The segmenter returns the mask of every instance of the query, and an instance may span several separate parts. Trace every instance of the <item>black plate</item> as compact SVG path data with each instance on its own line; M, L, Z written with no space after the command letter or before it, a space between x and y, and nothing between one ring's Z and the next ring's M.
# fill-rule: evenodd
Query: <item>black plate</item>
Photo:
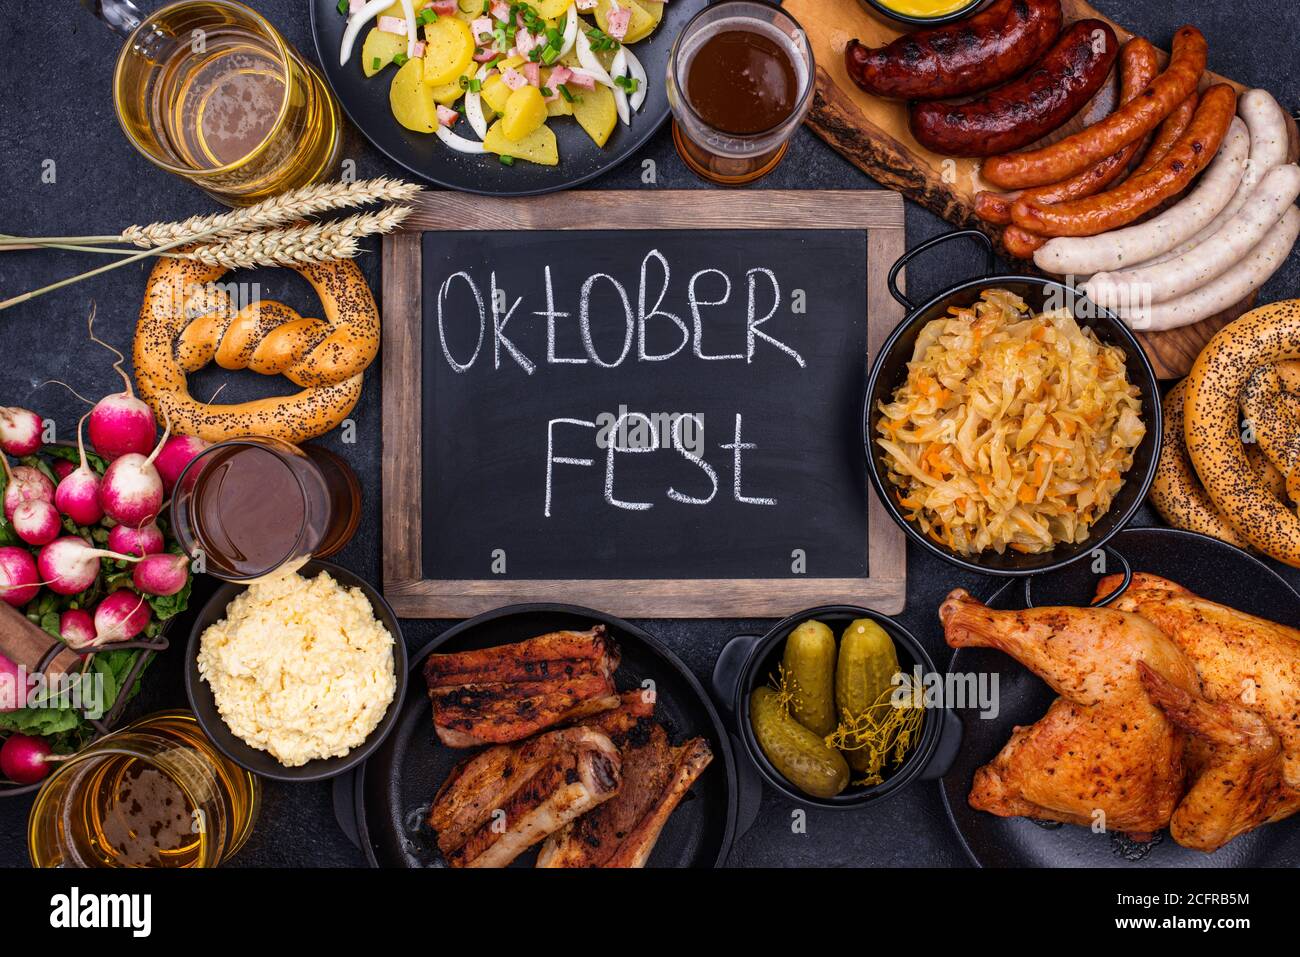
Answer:
M724 862L734 839L737 811L737 785L732 753L718 715L697 680L673 653L644 631L620 619L578 606L555 604L526 604L501 608L461 623L429 643L411 658L411 682L423 689L422 665L429 654L482 648L516 642L559 629L585 629L602 622L621 649L621 664L615 676L620 691L636 688L646 679L654 680L657 697L655 715L674 743L693 736L706 737L715 757L667 822L649 860L650 867L716 867ZM435 867L444 865L425 820L432 797L455 765L473 751L444 747L436 738L427 694L411 694L399 717L396 730L357 773L355 796L358 835L363 852L374 867ZM534 848L517 859L512 866L533 867L537 855Z
M1096 834L1080 826L1037 824L1025 818L1002 818L972 809L966 801L976 769L992 760L1008 740L1015 726L1032 724L1043 716L1055 695L1043 681L1005 654L989 649L959 649L953 656L950 673L999 673L1000 712L995 719L983 720L968 711L962 752L941 785L946 807L968 854L977 865L997 867L1292 867L1300 865L1300 816L1258 828L1211 854L1181 847L1164 831L1154 845L1135 844L1117 835ZM1122 530L1110 544L1138 570L1164 576L1211 600L1280 622L1300 621L1300 596L1270 568L1241 550L1214 539L1181 530L1148 528ZM1088 604L1097 580L1085 562L1033 582L1034 604ZM1001 608L1024 608L1023 583L1012 582L996 594L989 604Z
M565 118L549 124L558 141L560 164L552 168L520 161L507 168L493 155L464 155L447 148L434 135L416 133L399 126L389 109L389 87L394 70L388 69L369 79L363 75L359 55L366 31L361 31L348 64L339 65L339 51L346 20L338 11L336 0L310 0L311 23L317 56L329 84L352 122L380 152L416 175L445 187L469 192L505 196L535 195L570 188L606 172L636 152L661 126L670 113L664 79L674 38L690 18L708 4L708 0L668 0L662 21L652 35L631 47L648 75L648 93L640 111L633 114L630 127L619 123L603 148L596 146L573 118ZM474 136L464 120L455 128L460 135Z
M210 685L198 675L197 658L202 633L212 624L225 617L227 606L248 586L236 583L221 583L195 617L187 644L184 677L187 698L200 726L218 749L238 765L260 776L279 781L294 782L320 781L341 775L356 767L368 757L392 731L397 721L406 691L408 670L405 645L397 616L376 588L347 569L326 561L312 560L299 571L302 576L310 578L325 570L342 586L359 588L370 602L376 617L394 637L395 695L383 718L363 743L342 757L313 760L296 767L286 767L267 752L250 746L231 732L219 713Z

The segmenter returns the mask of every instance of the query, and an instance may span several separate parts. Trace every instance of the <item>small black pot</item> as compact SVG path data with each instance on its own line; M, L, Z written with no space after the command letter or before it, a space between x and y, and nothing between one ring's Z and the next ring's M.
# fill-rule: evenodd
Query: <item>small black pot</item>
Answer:
M929 17L923 17L904 14L891 9L879 0L860 0L868 12L886 21L898 25L922 28L939 26L963 19L971 15L984 4L985 0L972 0L950 13Z
M781 661L786 639L798 625L812 618L827 624L838 635L853 619L868 618L880 625L895 642L901 669L909 675L917 664L925 675L937 671L927 651L909 632L892 619L867 608L845 605L828 605L801 611L784 619L763 636L741 635L732 638L719 654L712 676L712 686L743 746L743 750L768 783L795 803L837 810L856 808L883 800L917 780L936 780L946 773L956 757L963 733L960 719L948 708L927 708L919 740L901 766L893 769L881 784L865 787L852 785L832 798L816 798L799 790L785 778L765 756L754 734L750 717L750 693L767 683Z
M1017 275L994 275L995 257L991 240L979 230L961 230L938 236L909 250L892 266L888 281L890 293L910 311L881 348L870 371L863 413L863 440L869 476L885 509L915 543L933 554L968 571L1000 576L1026 576L1055 570L1098 551L1132 518L1149 491L1157 469L1162 433L1161 399L1156 375L1141 346L1122 320L1066 285L1040 277ZM879 403L889 400L897 386L904 380L918 334L927 323L946 314L950 306L966 307L977 301L984 290L1002 287L1020 296L1033 310L1041 310L1049 297L1069 306L1081 326L1091 328L1100 342L1120 347L1125 354L1128 379L1140 390L1146 434L1134 454L1133 464L1109 509L1092 527L1090 537L1078 544L1061 544L1047 553L990 552L969 558L956 554L925 536L902 515L888 482L884 453L875 442ZM950 287L918 307L900 291L895 280L905 264L917 254L959 236L975 240L985 247L987 275Z

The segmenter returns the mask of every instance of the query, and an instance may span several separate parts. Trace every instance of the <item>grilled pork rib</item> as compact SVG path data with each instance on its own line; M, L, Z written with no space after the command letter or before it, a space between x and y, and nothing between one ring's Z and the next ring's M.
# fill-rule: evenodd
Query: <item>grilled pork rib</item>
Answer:
M613 708L618 704L612 676L619 663L618 649L601 624L585 632L556 631L513 644L463 652L431 655L424 665L437 735L443 743L454 748L518 741L544 729Z
M439 848L450 864L456 867L504 867L525 850L617 793L622 779L620 753L606 734L580 726L549 732L521 744L494 746L458 765L441 788L430 811L429 824L437 832Z

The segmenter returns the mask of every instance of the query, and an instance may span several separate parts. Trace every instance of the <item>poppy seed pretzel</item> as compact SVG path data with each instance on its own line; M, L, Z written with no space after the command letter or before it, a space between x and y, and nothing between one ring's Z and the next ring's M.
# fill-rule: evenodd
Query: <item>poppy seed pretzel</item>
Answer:
M134 363L140 395L160 417L169 417L175 430L211 441L250 435L270 436L296 443L321 435L338 425L352 410L360 396L363 372L379 350L380 319L374 300L359 268L352 260L292 267L310 283L321 301L323 318L305 318L281 303L264 299L235 310L226 291L216 283L227 269L181 259L162 258L151 273L135 336ZM283 375L304 389L294 394L226 405L200 403L189 394L185 376L214 361L222 368Z

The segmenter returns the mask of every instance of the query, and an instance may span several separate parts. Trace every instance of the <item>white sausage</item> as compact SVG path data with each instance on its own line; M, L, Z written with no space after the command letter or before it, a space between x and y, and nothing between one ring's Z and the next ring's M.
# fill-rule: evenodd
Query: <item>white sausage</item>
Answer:
M1059 237L1050 240L1034 253L1034 261L1042 270L1061 275L1089 275L1101 271L1114 271L1150 258L1179 244L1212 220L1231 199L1243 175L1250 142L1247 126L1234 116L1219 151L1192 191L1163 213L1142 223L1090 237Z
M1289 139L1285 113L1267 90L1255 89L1246 92L1238 99L1238 114L1245 121L1251 136L1250 156L1236 194L1215 219L1190 239L1143 265L1153 265L1173 259L1192 249L1220 230L1226 222L1237 214L1257 185L1271 169L1286 162L1289 149Z
M1078 288L1098 304L1113 309L1122 309L1126 304L1147 301L1156 303L1169 301L1200 287L1232 268L1258 244L1300 195L1300 166L1288 164L1272 168L1256 187L1241 210L1203 243L1174 259L1119 272L1097 274Z
M1177 299L1121 314L1131 328L1141 331L1160 331L1188 325L1213 315L1241 301L1266 281L1282 264L1300 234L1300 209L1292 206L1247 257L1217 279Z

